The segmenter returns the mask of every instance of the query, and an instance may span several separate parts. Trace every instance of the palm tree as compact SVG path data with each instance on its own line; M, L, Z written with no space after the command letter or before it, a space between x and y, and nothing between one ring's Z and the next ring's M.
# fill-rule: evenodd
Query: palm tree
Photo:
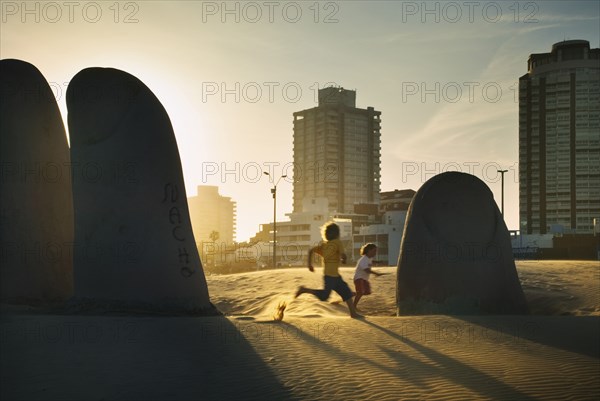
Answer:
M216 241L219 239L220 235L218 231L214 230L210 233L209 237L212 241L212 246L213 244L212 251L213 249L212 261L212 265L215 266L216 266L215 257Z

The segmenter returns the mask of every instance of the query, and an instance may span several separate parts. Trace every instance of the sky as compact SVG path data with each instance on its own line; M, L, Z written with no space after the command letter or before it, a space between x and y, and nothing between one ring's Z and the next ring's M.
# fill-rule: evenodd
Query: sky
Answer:
M334 84L357 92L357 108L373 107L382 112L381 190L418 189L429 178L444 171L462 171L476 175L487 184L500 204L501 182L497 170L505 168L505 219L509 229L518 229L518 78L526 73L529 54L549 52L553 44L564 40L585 39L596 49L600 40L600 1L249 1L111 1L39 2L1 1L0 58L17 58L35 64L50 84L67 125L66 91L70 78L86 67L113 67L137 76L156 94L170 116L180 153L187 195L194 196L198 185L217 185L221 194L237 202L237 241L244 241L254 235L261 224L273 221L272 180L261 171L269 171L273 177L290 174L278 183L277 218L281 222L292 210L293 112L315 107L317 90Z

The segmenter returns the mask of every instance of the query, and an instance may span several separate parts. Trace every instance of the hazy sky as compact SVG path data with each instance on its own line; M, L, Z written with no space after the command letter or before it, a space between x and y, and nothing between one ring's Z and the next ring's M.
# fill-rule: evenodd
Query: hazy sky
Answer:
M496 169L507 168L505 192L506 221L510 229L518 229L518 103L516 98L518 78L525 74L528 55L550 51L552 44L567 39L586 39L597 49L600 38L600 1L459 1L455 2L363 1L310 1L204 2L200 1L80 2L1 2L0 57L22 59L36 65L52 85L66 123L65 93L69 81L80 69L96 66L120 68L138 77L157 95L169 113L179 145L188 197L195 194L197 185L219 185L221 194L237 200L237 241L246 240L258 230L259 224L272 221L271 182L259 169L269 170L276 176L291 172L293 112L316 106L316 90L332 83L357 91L357 107L371 106L382 112L382 190L417 188L436 173L453 169L473 173L488 184L499 202L501 184ZM292 210L292 179L278 185L278 221Z

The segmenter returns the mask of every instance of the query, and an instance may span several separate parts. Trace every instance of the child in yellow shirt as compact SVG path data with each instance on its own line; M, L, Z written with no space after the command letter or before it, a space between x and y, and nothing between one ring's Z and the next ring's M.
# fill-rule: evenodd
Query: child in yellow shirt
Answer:
M304 293L309 293L315 295L320 301L326 301L329 297L332 290L338 293L348 306L351 317L356 318L361 317L356 312L354 304L352 300L353 294L346 282L344 282L338 271L340 261L345 264L346 256L343 245L340 239L340 230L337 224L330 222L323 227L322 234L324 241L319 245L310 249L308 255L308 267L311 272L315 272L312 263L313 252L319 255L323 258L324 276L324 289L313 289L300 286L296 293L296 297Z

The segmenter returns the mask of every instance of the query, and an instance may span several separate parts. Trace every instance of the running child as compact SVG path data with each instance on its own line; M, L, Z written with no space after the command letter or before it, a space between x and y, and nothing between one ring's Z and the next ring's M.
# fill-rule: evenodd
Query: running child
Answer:
M360 254L363 255L358 261L356 267L354 278L354 282L356 291L356 295L354 299L354 307L356 308L359 301L363 295L371 295L371 289L369 279L371 273L377 276L383 275L383 273L379 273L372 270L373 259L377 251L377 246L372 243L367 243L361 247Z
M338 293L348 306L351 318L358 318L361 316L356 313L354 305L352 301L353 294L346 282L344 282L338 271L341 262L345 264L346 256L343 245L340 239L340 230L338 225L332 222L328 222L322 229L322 235L324 242L317 246L310 249L308 255L308 267L311 272L315 272L312 264L313 254L314 252L322 257L324 270L324 289L313 289L300 286L297 291L295 297L304 293L308 293L312 294L322 301L326 301L329 297L332 290Z

